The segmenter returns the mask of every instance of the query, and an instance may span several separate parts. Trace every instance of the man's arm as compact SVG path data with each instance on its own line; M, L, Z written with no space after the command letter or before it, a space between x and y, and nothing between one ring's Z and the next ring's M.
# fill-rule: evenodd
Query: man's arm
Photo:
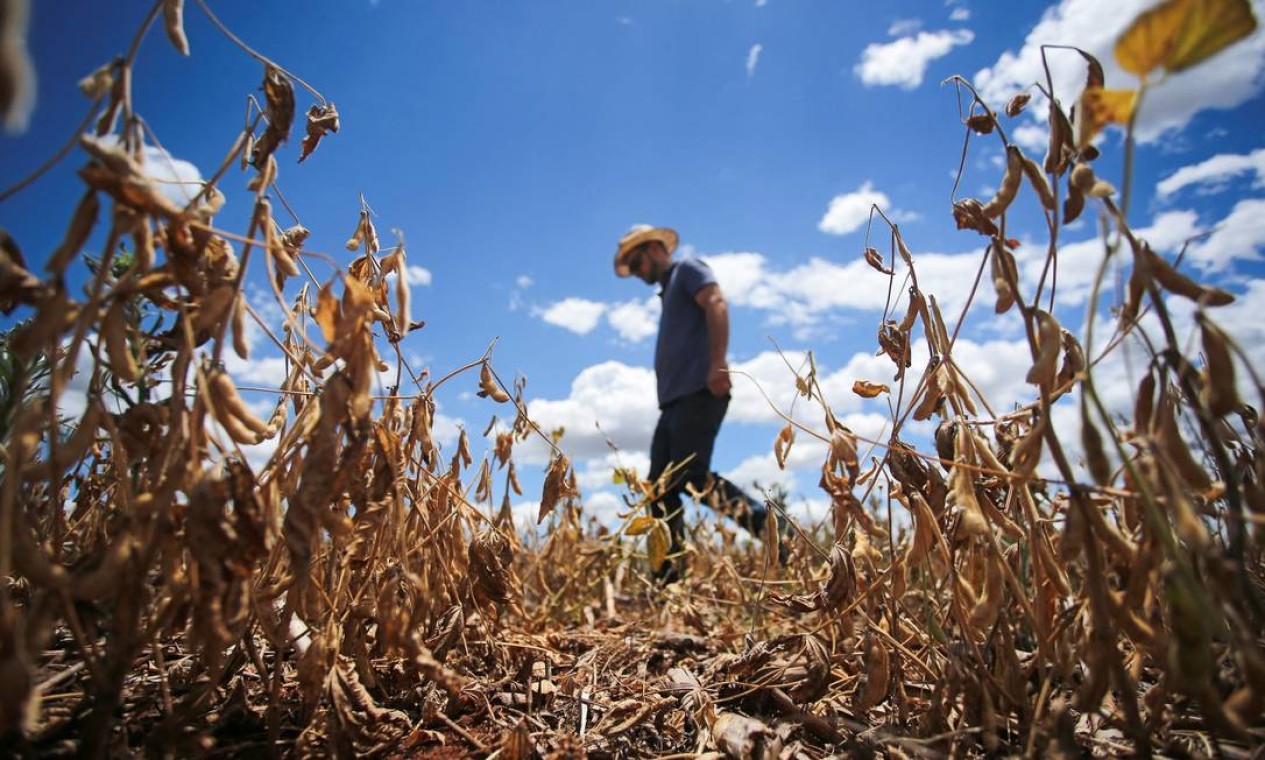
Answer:
M703 311L709 339L709 355L708 388L713 395L720 397L730 393L731 385L726 359L729 334L729 323L727 303L718 285L712 283L701 288L694 296L696 302Z

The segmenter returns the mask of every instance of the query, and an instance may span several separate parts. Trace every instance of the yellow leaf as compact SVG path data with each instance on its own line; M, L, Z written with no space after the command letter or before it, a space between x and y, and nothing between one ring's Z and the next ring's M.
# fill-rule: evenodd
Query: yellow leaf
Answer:
M1165 68L1174 73L1187 69L1209 58L1235 42L1248 36L1256 29L1257 25L1249 0L1191 0L1189 14L1179 30L1170 53L1164 62Z
M1143 78L1160 65L1171 74L1187 69L1209 58L1231 44L1251 34L1257 25L1249 0L1167 0L1138 17L1117 41L1115 52L1118 61L1123 68Z
M1084 147L1108 124L1127 126L1133 114L1137 98L1137 90L1127 89L1109 89L1098 87L1089 87L1084 90L1080 99L1077 117L1078 122L1077 143L1079 147Z
M670 533L665 521L653 519L653 524L647 536L647 550L652 571L658 571L665 562L670 546Z
M1114 50L1117 61L1125 70L1143 78L1166 61L1180 28L1189 12L1190 0L1167 0L1139 15L1118 39Z
M623 471L616 467L612 472L612 484L618 485L626 483L627 481Z
M625 532L628 536L635 536L644 534L650 531L653 527L655 523L655 518L643 515L637 517L630 521L629 525Z

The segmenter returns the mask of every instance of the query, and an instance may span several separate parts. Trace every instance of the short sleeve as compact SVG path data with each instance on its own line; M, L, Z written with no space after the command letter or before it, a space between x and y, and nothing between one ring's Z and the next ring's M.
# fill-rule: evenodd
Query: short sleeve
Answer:
M684 258L678 264L680 272L682 290L692 298L703 288L717 282L711 269L706 263L700 260L691 258Z

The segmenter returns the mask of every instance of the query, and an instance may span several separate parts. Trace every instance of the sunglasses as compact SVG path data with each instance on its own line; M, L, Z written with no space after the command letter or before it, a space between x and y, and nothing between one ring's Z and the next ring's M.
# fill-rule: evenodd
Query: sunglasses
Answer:
M647 257L646 248L643 244L632 251L628 258L627 263L628 271L632 274L639 276L640 270Z

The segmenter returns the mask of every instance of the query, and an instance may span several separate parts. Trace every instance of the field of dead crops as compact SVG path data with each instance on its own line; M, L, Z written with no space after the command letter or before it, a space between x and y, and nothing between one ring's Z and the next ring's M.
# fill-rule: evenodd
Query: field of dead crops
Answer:
M344 243L310 240L280 192L303 168L277 162L295 131L309 161L340 127L336 106L262 53L262 81L242 82L243 96L262 90L243 132L227 136L225 163L186 206L170 200L139 159L146 136L129 81L137 46L162 34L183 48L182 2L158 1L130 51L83 81L93 117L58 159L78 163L83 195L67 199L65 240L54 251L33 251L0 230L0 310L18 320L0 347L0 753L17 756L130 756L749 757L1063 755L1252 756L1265 738L1265 573L1261 524L1265 516L1260 380L1215 316L1235 295L1197 282L1128 227L1124 191L1101 179L1092 138L1107 122L1130 126L1136 92L1105 89L1099 62L1085 55L1086 87L1076 119L1052 100L1046 156L1029 156L1006 138L1007 119L1028 106L1024 93L1000 109L958 79L964 140L1002 140L1008 157L996 196L946 205L962 233L987 239L971 308L1021 314L1032 354L1026 399L984 399L953 356L962 314L943 314L900 229L890 224L862 254L893 295L874 347L891 360L891 381L857 381L856 394L892 398L890 438L865 442L838 421L810 368L795 383L819 424L788 423L775 444L779 458L806 436L829 443L819 483L833 504L825 525L775 525L754 545L721 526L695 526L687 579L662 589L648 580L667 550L668 530L645 509L661 485L628 480L628 518L616 531L588 519L564 445L528 417L525 383L504 380L489 351L438 369L409 366L398 344L418 324L408 302L406 246L383 244L367 207L349 209L351 265L332 281L317 278L310 253ZM1168 2L1133 26L1116 53L1138 75L1194 67L1256 27L1247 3ZM1052 315L1060 228L1083 214L1103 218L1104 264L1125 261L1129 275L1117 304L1100 274L1086 331L1074 336ZM248 352L247 329L260 329L285 352L288 375L266 417L244 402L223 358ZM455 382L478 388L490 415L488 457L476 462L465 434L446 452L434 440L435 389ZM1095 365L1137 335L1142 319L1155 323L1128 419L1107 412L1095 384ZM553 448L540 499L546 538L525 537L510 515L520 493L514 448L534 436ZM1034 290L1020 286L1006 216L1027 202L1048 224L1047 275ZM244 231L216 224L224 198L216 183L232 171L251 175L252 219ZM273 331L243 295L246 272L265 271L285 320ZM83 413L66 417L60 402L74 374L87 366L89 397ZM1176 332L1167 311L1174 298L1196 303L1197 335ZM1054 404L1079 408L1080 429L1070 435L1052 424ZM250 465L242 447L272 442L266 465ZM913 367L910 345L927 340L933 360ZM1217 8L1197 22L1177 16L1193 5ZM82 292L65 284L74 268L90 272ZM935 439L901 434L929 420ZM5 59L6 75L19 82L23 61ZM384 370L398 379L384 394L376 386Z

